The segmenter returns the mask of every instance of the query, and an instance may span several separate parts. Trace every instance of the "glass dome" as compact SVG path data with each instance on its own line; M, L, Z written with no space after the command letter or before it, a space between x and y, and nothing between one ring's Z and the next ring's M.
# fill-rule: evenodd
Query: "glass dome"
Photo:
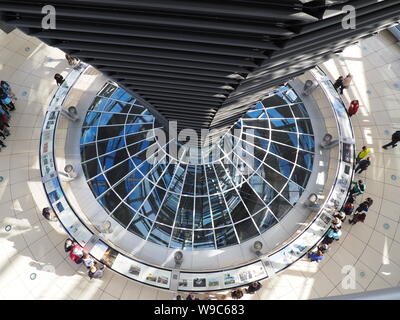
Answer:
M113 219L129 231L146 240L167 247L187 250L216 249L238 244L263 233L281 221L296 203L306 187L313 167L314 151L314 140L312 126L307 112L301 100L289 86L282 87L254 105L233 127L220 138L218 143L198 149L173 139L161 142L158 131L161 129L151 111L140 105L134 96L112 84L107 84L97 95L88 111L82 128L81 145L81 155L82 165L88 184L97 200ZM179 151L177 157L172 152L175 148Z

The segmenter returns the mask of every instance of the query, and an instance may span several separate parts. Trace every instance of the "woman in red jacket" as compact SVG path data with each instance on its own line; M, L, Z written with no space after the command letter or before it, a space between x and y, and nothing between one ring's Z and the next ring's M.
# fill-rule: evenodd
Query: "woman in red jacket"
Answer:
M359 104L358 100L353 100L350 105L348 109L348 113L349 117L350 117L356 114L359 108Z

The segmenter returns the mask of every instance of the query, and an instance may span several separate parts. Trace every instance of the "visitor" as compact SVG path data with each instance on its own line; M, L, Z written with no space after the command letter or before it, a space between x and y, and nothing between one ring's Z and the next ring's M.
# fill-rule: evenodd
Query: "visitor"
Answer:
M357 174L360 174L368 168L371 164L370 157L367 157L367 158L360 161L357 166L355 170L356 175Z
M395 131L397 132L393 133L392 137L392 141L389 143L383 146L383 147L385 150L390 146L392 146L392 149L396 147L398 142L400 141L400 131Z
M317 250L323 253L324 254L328 252L329 250L329 246L326 244L321 243L317 248Z
M68 54L65 55L65 56L67 60L69 65L71 66L75 66L79 61L80 60Z
M335 90L339 90L337 89L341 88L339 89L343 90L343 83L344 77L342 76L340 76L335 82L333 86L334 86Z
M342 211L348 216L348 215L352 215L354 210L354 204L349 202L347 202L344 206Z
M64 248L65 252L70 252L74 244L73 240L72 240L68 238L65 242L64 244Z
M72 247L70 251L69 250L70 259L76 263L78 264L82 263L83 252L83 248L78 244L76 242Z
M332 222L332 226L331 226L334 230L338 230L341 229L342 225L342 221L338 218L336 217L334 218L333 218Z
M351 73L349 73L343 80L343 82L341 88L341 92L339 93L343 94L343 90L346 89L348 89L351 84L351 83L353 79L353 77Z
M191 294L189 294L186 298L186 300L194 300L194 296Z
M352 100L348 109L348 113L349 117L353 116L354 115L358 112L359 106L359 101L357 100L353 100L353 102Z
M94 260L88 253L84 252L82 257L82 261L86 268L90 269L94 263Z
M346 220L346 216L345 212L338 212L332 217L340 219L341 222L344 222ZM354 209L354 204L353 207Z
M49 207L45 207L44 209L43 207L42 213L43 217L47 220L52 221L52 216L51 209Z
M13 111L15 110L15 106L13 102L12 101L11 97L7 94L8 93L1 88L0 89L0 99L3 106L7 106L5 107L9 110L6 111ZM3 108L4 110L4 107Z
M236 289L238 290L235 290L231 292L231 296L232 298L237 300L242 298L243 296L244 295L242 290L240 289Z
M369 150L371 149L365 146L363 146L361 151L359 153L356 158L356 164L357 164L363 159L366 157L367 157L371 150Z
M88 275L90 279L99 279L103 277L104 271L104 265L98 266L97 264L93 264L90 268L88 272Z
M10 135L10 131L7 129L10 127L7 121L4 120L3 117L0 117L0 129L6 137Z
M319 262L324 259L323 253L322 252L318 250L319 251L315 252L308 253L308 258L312 261L310 262L314 262L314 261L318 263Z
M360 195L364 193L366 189L366 184L364 184L362 180L357 181L359 182L352 182L351 186L353 186L353 187L350 192L350 196L355 197Z
M251 294L253 294L260 289L261 289L262 286L260 282L256 281L256 282L251 283L248 288L245 289L246 293Z
M183 300L181 295L177 295L176 298L176 300Z
M11 86L6 81L2 80L1 80L0 84L0 88L2 89L9 95L11 99L15 101L18 100L14 92L12 92Z
M54 76L54 80L55 79L58 86L61 86L64 81L64 79L62 75L58 73L57 72Z
M331 244L334 240L338 241L340 238L342 234L341 230L335 230L331 228L328 232L322 243L325 244Z
M355 224L360 221L363 223L366 217L366 212L368 212L369 208L372 206L373 202L372 198L368 198L357 207L356 212L351 220L349 220L350 225L351 224Z

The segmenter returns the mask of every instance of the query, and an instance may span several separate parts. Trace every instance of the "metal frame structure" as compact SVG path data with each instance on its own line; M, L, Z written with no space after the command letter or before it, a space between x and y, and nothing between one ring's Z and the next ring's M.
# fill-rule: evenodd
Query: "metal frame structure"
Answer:
M255 101L273 88L301 74L362 38L367 37L378 30L395 24L400 16L400 4L398 0L273 0L267 1L221 0L217 2L189 0L51 0L47 1L0 0L0 20L67 52L94 66L123 86L141 97L159 113L160 123L165 123L169 120L178 120L178 129L191 128L197 131L200 138L201 129L227 130L242 116ZM56 10L56 29L42 29L43 12L42 7L46 5L53 5ZM342 20L349 13L342 10L345 5L352 5L356 11L356 29L343 29Z

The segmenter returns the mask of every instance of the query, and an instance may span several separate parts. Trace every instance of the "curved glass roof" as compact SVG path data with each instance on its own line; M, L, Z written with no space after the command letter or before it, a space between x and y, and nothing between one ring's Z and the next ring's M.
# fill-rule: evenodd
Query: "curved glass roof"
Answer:
M88 184L97 200L114 219L129 231L142 238L163 246L190 250L221 248L241 243L266 231L281 221L296 203L307 185L313 166L314 139L312 126L306 109L300 99L289 86L282 87L258 103L221 138L219 143L198 150L189 144L178 143L176 138L163 141L158 135L159 125L150 111L138 103L134 96L111 84L107 84L97 95L88 111L82 128L81 145L81 155L82 165ZM178 150L177 156L172 155L174 148Z

